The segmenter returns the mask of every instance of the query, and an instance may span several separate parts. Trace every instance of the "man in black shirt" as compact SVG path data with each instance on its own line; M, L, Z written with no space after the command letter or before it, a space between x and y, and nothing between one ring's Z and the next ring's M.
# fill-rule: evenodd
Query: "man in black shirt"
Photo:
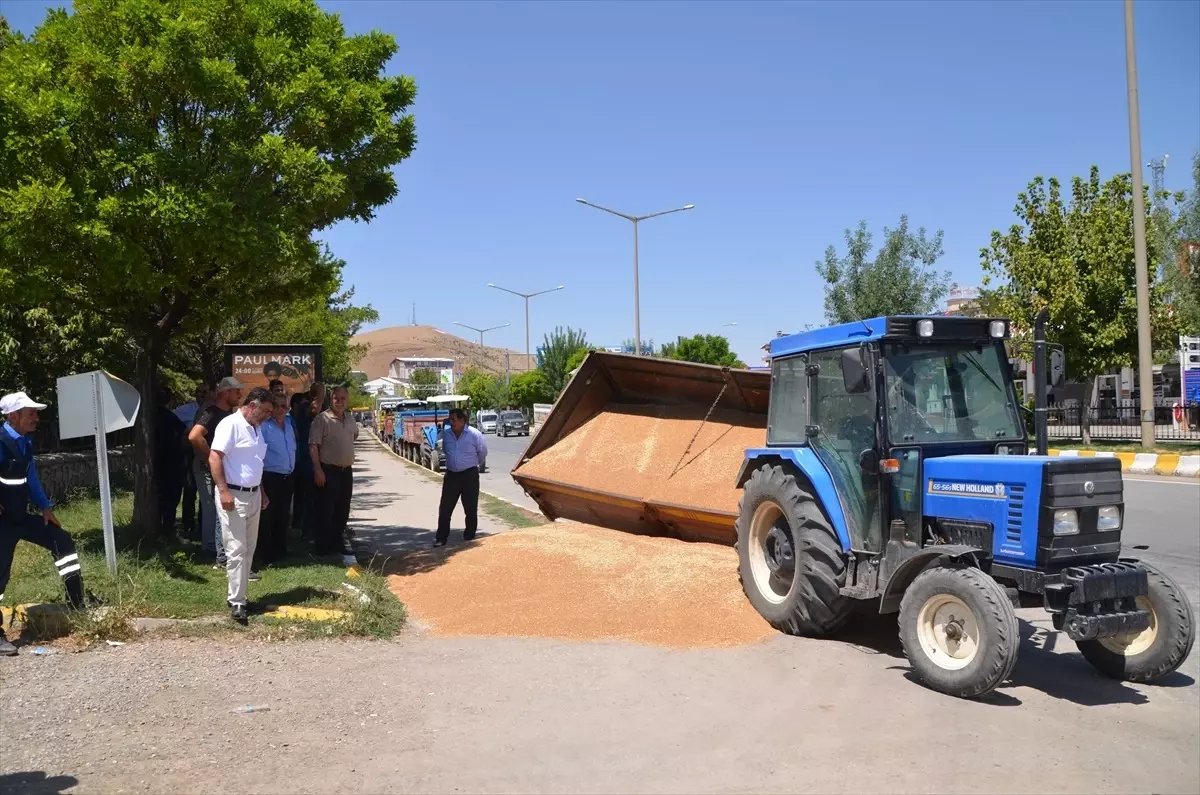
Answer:
M225 556L221 535L217 526L218 519L216 514L214 485L208 464L210 451L209 443L213 439L217 424L231 413L240 404L243 385L234 377L226 377L217 385L214 402L197 415L196 422L187 438L194 450L194 469L200 500L200 526L202 547L204 551L214 554L216 558L214 568L225 569Z
M154 467L157 480L160 515L160 533L173 537L175 528L175 519L185 480L183 468L183 446L185 427L183 423L168 406L171 398L170 389L162 388L159 392L155 411L154 450Z
M310 507L313 484L313 471L308 452L310 431L314 418L322 412L326 399L326 390L323 384L317 383L312 386L307 394L302 393L293 397L291 407L297 442L297 453L295 484L293 499L292 528L302 529L305 537L311 537L313 516Z

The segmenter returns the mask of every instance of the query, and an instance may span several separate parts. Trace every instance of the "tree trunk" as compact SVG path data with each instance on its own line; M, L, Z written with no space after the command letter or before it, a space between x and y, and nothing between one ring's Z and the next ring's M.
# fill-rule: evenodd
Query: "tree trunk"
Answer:
M162 344L154 332L147 334L136 360L136 386L142 396L134 433L134 496L133 523L144 532L150 534L158 532L160 525L157 482L153 464L154 431L158 382L157 371L161 355Z

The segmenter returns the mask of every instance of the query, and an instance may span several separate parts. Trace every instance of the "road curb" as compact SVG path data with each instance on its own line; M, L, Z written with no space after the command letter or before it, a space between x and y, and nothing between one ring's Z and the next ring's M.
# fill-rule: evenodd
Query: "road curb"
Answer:
M1048 449L1048 454L1052 456L1069 457L1115 457L1121 460L1121 471L1132 474L1149 474L1189 478L1200 478L1200 454L1194 455L1144 453L1064 449Z

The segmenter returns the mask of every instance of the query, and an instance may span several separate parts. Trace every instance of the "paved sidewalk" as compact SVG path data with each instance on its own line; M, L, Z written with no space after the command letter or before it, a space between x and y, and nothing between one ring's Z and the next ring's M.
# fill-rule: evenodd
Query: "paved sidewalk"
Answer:
M360 561L365 562L364 556L397 556L414 551L430 549L435 538L440 490L440 478L405 462L389 453L371 436L364 433L356 445L353 500L349 525ZM514 529L507 524L488 514L480 504L478 538ZM465 518L460 504L452 517L449 549L462 545Z

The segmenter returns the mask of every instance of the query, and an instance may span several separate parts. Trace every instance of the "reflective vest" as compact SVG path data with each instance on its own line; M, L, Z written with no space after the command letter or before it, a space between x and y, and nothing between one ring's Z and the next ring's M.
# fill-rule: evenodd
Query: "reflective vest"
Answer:
M11 437L7 431L0 429L0 445L3 449L4 455L0 467L0 506L3 510L3 516L11 519L25 515L31 498L27 479L31 457L23 452L17 441Z

